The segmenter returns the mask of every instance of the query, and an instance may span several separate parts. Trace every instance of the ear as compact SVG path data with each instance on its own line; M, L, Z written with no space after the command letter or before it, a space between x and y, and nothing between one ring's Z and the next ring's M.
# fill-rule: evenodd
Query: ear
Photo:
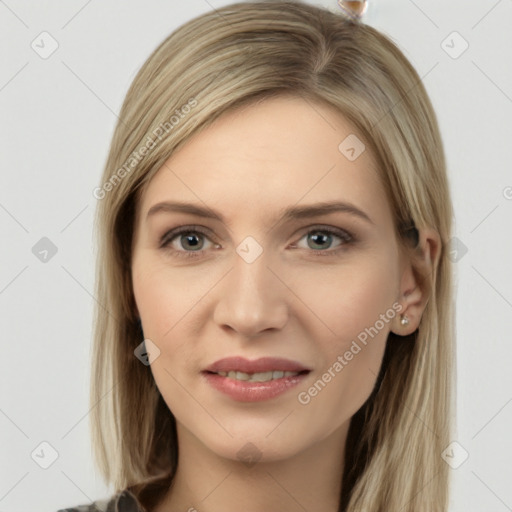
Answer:
M395 317L391 331L400 336L405 336L415 332L419 325L424 311L432 292L431 286L432 276L437 267L440 257L442 243L438 232L432 228L422 228L419 232L419 239L417 247L403 254L401 279L399 293L397 301L402 307L400 314ZM407 317L409 321L408 325L402 325L400 321L403 316Z

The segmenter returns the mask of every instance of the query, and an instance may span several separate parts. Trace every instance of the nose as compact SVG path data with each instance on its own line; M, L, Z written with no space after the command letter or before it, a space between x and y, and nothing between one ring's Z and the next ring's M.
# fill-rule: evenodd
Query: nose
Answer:
M256 337L265 331L279 330L284 327L288 319L288 309L286 301L286 287L280 279L276 276L277 272L269 267L269 263L264 251L256 260L250 264L236 254L233 267L221 282L222 286L218 287L217 293L219 298L216 304L214 312L214 322L223 329L230 329L248 338Z

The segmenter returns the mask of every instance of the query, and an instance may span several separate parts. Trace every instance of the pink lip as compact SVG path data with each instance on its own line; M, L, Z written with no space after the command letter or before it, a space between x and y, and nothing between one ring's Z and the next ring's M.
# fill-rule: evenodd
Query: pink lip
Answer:
M266 357L251 361L242 357L229 357L218 360L203 371L216 373L221 372L238 371L248 373L256 373L272 371L288 371L301 372L306 370L310 371L310 369L297 362L288 359L278 358Z
M229 357L217 361L201 372L210 386L235 400L245 402L253 402L267 400L275 397L300 384L307 376L311 370L299 363L288 359L267 357L251 361L241 357ZM256 382L240 381L219 375L218 372L228 372L231 371L238 371L246 373L256 373L272 371L284 371L303 372L298 375L280 378L265 382Z
M308 373L300 374L295 376L285 377L265 382L256 382L240 381L226 377L214 373L202 372L203 375L207 382L215 389L227 395L235 400L243 402L254 402L266 400L273 398L296 386L300 383L307 377Z

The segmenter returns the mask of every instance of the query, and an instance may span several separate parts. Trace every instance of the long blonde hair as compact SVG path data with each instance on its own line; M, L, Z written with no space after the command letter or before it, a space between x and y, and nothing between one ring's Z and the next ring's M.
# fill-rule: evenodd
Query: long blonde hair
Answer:
M105 480L119 490L129 487L140 496L157 497L170 483L177 467L178 455L175 419L164 402L148 368L133 355L142 338L136 315L131 278L132 233L139 200L149 181L176 149L225 112L264 98L287 93L331 106L352 123L375 156L392 210L399 240L405 244L410 228L434 227L440 235L442 246L437 267L425 279L432 290L417 331L403 338L390 332L379 379L370 398L351 420L339 510L347 512L446 511L448 502L449 468L440 455L450 442L454 391L454 345L451 262L446 248L451 236L453 211L446 174L444 154L436 117L420 77L396 45L385 35L359 21L299 1L254 1L232 4L200 16L182 25L161 43L139 70L123 103L100 185L93 193L98 200L96 222L97 243L96 298L91 381L91 429L95 459Z

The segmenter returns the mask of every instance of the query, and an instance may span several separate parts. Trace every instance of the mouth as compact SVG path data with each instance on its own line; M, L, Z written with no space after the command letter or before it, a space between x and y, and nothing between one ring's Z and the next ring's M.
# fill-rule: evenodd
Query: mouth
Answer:
M220 375L220 376L239 381L252 382L267 382L279 379L298 376L299 375L307 375L311 370L293 371L272 370L274 371L249 373L240 371L226 371L212 372L208 371L205 373Z
M285 394L291 389L303 383L307 376L312 370L297 362L288 359L267 357L254 360L249 360L242 357L228 357L217 361L201 372L207 382L211 387L238 402L255 402L273 399Z
M278 372L293 372L297 374L302 372L312 370L300 363L289 359L270 357L265 357L254 360L250 360L243 357L236 356L234 357L229 357L218 360L203 370L204 371L223 375L232 378L237 378L237 374L240 374L239 380L247 380L252 376L269 380L273 378L275 372L278 378L284 377Z

